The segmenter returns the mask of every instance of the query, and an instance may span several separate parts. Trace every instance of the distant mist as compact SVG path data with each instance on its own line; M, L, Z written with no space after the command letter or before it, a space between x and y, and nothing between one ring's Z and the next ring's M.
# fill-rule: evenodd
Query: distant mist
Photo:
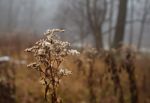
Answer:
M46 29L52 26L52 24L51 24L57 10L58 5L60 4L60 0L0 0L0 30L1 32L8 31L24 31L28 30L28 31L41 33L42 32Z

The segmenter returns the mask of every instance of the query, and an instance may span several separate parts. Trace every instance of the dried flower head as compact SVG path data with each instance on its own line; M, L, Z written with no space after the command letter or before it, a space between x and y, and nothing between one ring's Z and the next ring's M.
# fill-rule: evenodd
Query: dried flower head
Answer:
M63 76L67 76L72 74L72 72L70 70L66 69L60 69L59 72L60 75Z
M66 69L60 69L60 65L66 56L71 55L79 55L80 53L76 50L70 49L70 43L59 40L56 34L58 32L64 32L64 30L57 29L53 29L51 30L47 30L47 32L43 34L47 37L44 39L40 40L35 43L35 46L31 47L32 48L28 48L24 51L32 53L34 55L36 62L29 64L27 67L35 69L39 71L41 75L42 81L40 82L46 86L45 89L45 100L47 96L47 92L50 91L52 99L51 98L52 103L59 103L56 101L58 98L56 95L56 87L58 87L60 79L62 79L63 76L66 76L71 74L71 71L70 71Z

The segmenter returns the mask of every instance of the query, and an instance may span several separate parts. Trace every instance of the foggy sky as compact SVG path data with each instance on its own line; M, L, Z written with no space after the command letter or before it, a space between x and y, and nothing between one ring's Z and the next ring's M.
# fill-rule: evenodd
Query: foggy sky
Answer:
M22 30L27 31L33 30L35 32L39 34L42 33L49 28L55 28L55 22L57 22L58 21L54 21L57 13L61 12L61 10L59 10L59 6L61 6L61 2L63 2L66 0L34 0L35 4L32 4L33 5L33 9L30 5L31 3L31 0L13 0L14 2L12 13L14 15L14 19L16 19L16 21L14 20L16 22L14 31L18 31ZM9 17L7 11L9 10L7 10L9 6L8 1L10 0L0 0L0 14L1 12L0 19L0 25L2 29L5 28L7 22ZM145 30L142 43L142 46L148 48L150 47L150 36L149 31L150 33L150 28L149 24L146 24ZM137 19L141 18L140 14L144 12L142 11L143 7L143 2L141 1L137 3L135 1L135 6L139 8L136 8L136 14L133 18ZM138 22L134 24L134 43L136 43L138 39L139 35L140 23L139 24ZM129 35L130 26L128 24L126 27L126 32L125 41L128 42L130 33ZM130 5L129 3L128 9L130 9ZM127 11L129 11L128 14L130 14L130 10ZM114 17L114 21L115 19L117 17ZM129 19L127 18L127 20L131 20ZM115 16L117 14L116 12ZM117 8L117 5L116 6ZM32 16L34 17L31 17ZM31 19L33 20L30 20Z

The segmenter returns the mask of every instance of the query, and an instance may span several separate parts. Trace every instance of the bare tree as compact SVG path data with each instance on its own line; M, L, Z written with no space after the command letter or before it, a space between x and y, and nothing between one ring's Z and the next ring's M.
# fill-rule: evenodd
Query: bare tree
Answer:
M130 29L130 33L129 44L132 45L134 32L134 0L130 0L131 10L130 17L131 15L130 19L131 17Z
M92 32L93 36L95 40L95 44L98 51L100 48L103 48L103 44L102 39L103 41L102 36L102 27L105 20L106 13L107 9L107 1L105 0L99 0L101 1L97 0L86 0L86 4L87 14L88 22Z
M60 15L62 16L56 16L58 17L57 20L58 20L62 23L60 25L64 26L67 28L75 29L75 32L72 33L77 34L79 34L79 38L80 38L82 45L84 40L89 34L94 38L94 40L95 46L98 50L103 47L103 41L102 43L103 38L103 34L102 29L104 21L105 23L105 19L107 8L107 1L105 0L71 0L67 6L64 6L60 9L63 14ZM62 25L63 22L61 21L65 21L65 24ZM63 20L60 19L64 18L63 19ZM69 8L69 12L68 10ZM64 14L65 12L65 16Z
M108 40L109 48L111 48L112 38L112 33L113 35L112 29L111 31L113 24L112 26L113 22L113 16L114 10L113 12L114 6L114 0L110 0L110 8L109 12L110 10L109 17L109 26L110 32L109 33Z
M1 24L0 26L0 31L2 31L2 27L3 25L2 25L2 20L3 19L2 16L0 16L0 24ZM0 0L0 11L2 13L3 11L2 10L3 7L2 7L2 0ZM1 15L3 15L1 14Z
M7 26L7 30L11 32L13 28L13 9L14 1L13 0L9 0L8 3L8 8L9 6L8 11L8 19Z
M145 28L145 24L148 13L148 9L149 10L147 7L149 2L149 0L145 0L144 8L143 12L144 11L141 22L141 26L140 30L139 34L140 33L139 35L137 47L139 51L140 50L142 43L143 36Z
M116 26L115 34L113 43L113 47L117 47L118 45L119 44L123 42L125 33L123 32L125 32L126 18L127 12L127 8L128 0L119 0L119 7L118 11L119 9L118 14Z
M7 18L3 19L6 20L6 28L5 26L6 31L11 32L15 29L16 29L17 25L18 17L19 15L19 11L21 6L20 5L20 1L14 0L6 0L5 5L6 6L8 6L8 9L7 7L3 7L5 8L3 9L7 11Z
M53 21L54 21L55 26L59 27L60 28L65 28L69 29L69 32L66 32L71 35L67 36L68 39L70 36L74 36L74 37L78 35L78 39L74 38L72 38L71 42L75 42L74 43L78 41L78 42L80 41L82 48L83 46L84 40L89 33L89 29L87 29L88 27L87 25L85 4L85 0L63 0L66 2L62 2L60 8L59 6L59 10L56 15ZM65 39L67 38L62 37Z
M32 1L28 2L30 12L29 10L29 27L31 30L31 32L32 30L34 34L35 32L35 22L34 24L35 18L35 13L36 5L36 1L34 0L30 0Z
M76 12L76 16L77 15L73 20L76 25L77 25L79 33L81 44L83 48L84 39L87 35L88 34L88 30L86 30L87 25L86 27L87 23L86 22L86 14L85 5L85 1L78 0L77 2L79 3L73 3L73 1L71 2L72 6L72 11ZM79 18L76 18L77 17Z

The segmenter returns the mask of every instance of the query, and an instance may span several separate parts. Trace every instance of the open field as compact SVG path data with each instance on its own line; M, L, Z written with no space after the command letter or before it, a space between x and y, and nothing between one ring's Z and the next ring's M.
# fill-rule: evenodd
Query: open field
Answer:
M62 66L67 68L72 71L72 75L63 78L60 82L59 87L57 91L59 97L61 97L64 103L123 103L121 102L128 103L150 103L150 87L149 89L150 82L149 78L150 68L150 55L148 54L137 53L128 48L118 50L114 50L110 51L102 50L98 52L95 49L87 48L81 51L80 55L76 56L69 56L65 57L65 61L62 64ZM27 68L26 65L34 60L32 55L28 55L24 51L24 49L20 49L20 51L8 53L9 57L6 61L0 61L0 69L1 67L0 74L1 72L0 79L1 86L0 99L1 103L9 103L13 101L16 103L44 103L45 86L40 83L41 80L40 75L36 70ZM2 51L0 55L3 56L6 52ZM48 100L51 98L48 92ZM11 49L6 47L4 50ZM13 44L12 45L13 48Z

